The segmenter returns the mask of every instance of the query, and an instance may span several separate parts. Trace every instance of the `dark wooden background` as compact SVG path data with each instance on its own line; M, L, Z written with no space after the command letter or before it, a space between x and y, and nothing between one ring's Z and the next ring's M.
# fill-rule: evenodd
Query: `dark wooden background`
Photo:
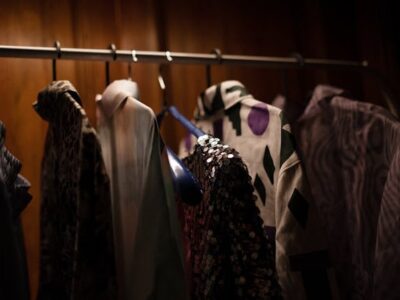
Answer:
M120 49L187 51L208 53L214 48L220 48L223 53L256 55L287 56L294 52L299 52L305 57L359 60L365 59L387 76L398 92L400 40L398 15L400 6L393 1L270 1L264 0L242 1L235 0L213 1L154 0L150 1L126 0L56 0L0 0L0 44L40 46L52 46L55 40L59 40L64 47L105 48L112 42ZM40 167L47 124L30 107L38 92L51 81L51 61L44 60L0 58L0 119L7 125L7 146L23 163L23 173L32 183L33 201L23 214L23 221L32 295L36 295L39 272L39 247ZM256 98L269 103L278 93L285 94L293 104L302 104L313 87L319 83L328 83L349 89L356 98L383 105L377 81L358 74L335 71L287 71L287 89L281 70L215 66L211 69L213 83L228 79L236 79L242 81ZM92 124L96 124L94 95L102 92L105 86L104 63L60 61L58 65L58 79L69 79L79 91ZM175 104L186 116L191 117L197 95L206 88L205 67L174 65L167 68L166 75L169 102ZM161 94L157 83L158 66L153 64L133 64L133 79L139 83L142 101L158 112L161 106ZM175 148L184 131L181 126L170 119L163 126L163 135L168 143ZM121 63L111 63L111 79L119 79L128 77L128 65Z

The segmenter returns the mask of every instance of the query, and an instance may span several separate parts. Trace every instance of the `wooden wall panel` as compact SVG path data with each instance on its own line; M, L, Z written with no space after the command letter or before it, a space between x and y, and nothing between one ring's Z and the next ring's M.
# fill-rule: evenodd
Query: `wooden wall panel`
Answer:
M29 0L0 0L0 44L43 46L52 46L56 39L65 47L105 48L112 42L122 49L188 51L193 52L209 52L214 48L220 48L223 53L236 54L286 56L298 51L306 57L353 59L369 59L373 65L388 73L392 81L399 79L398 64L392 64L395 53L383 31L382 20L386 15L371 1L281 1L254 0L250 2L235 0L228 1L138 0ZM23 220L32 294L36 295L39 272L39 245L40 167L47 124L33 111L31 105L39 91L51 81L51 61L0 58L0 89L1 95L0 118L7 126L7 146L23 163L23 173L32 183L31 191L34 198L23 214ZM284 82L282 71L240 67L212 66L212 83L228 79L236 79L242 81L258 100L269 102L279 93L286 95L292 105L304 106L307 94L318 82L338 84L353 91L359 97L381 102L375 82L352 75L319 71L288 71ZM187 117L191 116L196 103L197 95L206 88L205 66L170 65L165 71L169 102L175 104ZM69 79L78 88L91 123L96 124L94 96L105 88L104 62L88 62L58 61L58 79ZM133 79L138 82L141 90L141 100L157 113L162 108L161 95L157 80L158 66L153 64L132 64ZM186 133L181 126L169 118L163 125L162 132L168 144L176 149L179 139ZM111 80L128 77L128 64L111 63Z
M387 52L388 43L380 22L387 16L381 13L381 5L373 1L269 1L255 0L250 3L238 0L228 1L206 1L189 2L181 0L158 0L162 9L166 11L160 32L165 48L178 51L209 52L216 47L221 49L222 53L279 56L287 56L297 52L306 57L311 57L353 60L370 60L370 65L389 75L392 85L399 77L399 72L393 70L394 55ZM214 83L230 79L242 81L257 99L270 103L277 94L284 94L295 111L299 111L306 105L308 96L314 87L320 83L335 85L346 89L357 99L365 99L378 104L385 105L376 80L355 72L312 70L288 70L283 77L283 70L268 70L255 68L215 66L212 70ZM172 65L169 69L170 100L178 106L187 117L192 116L197 97L206 87L204 67ZM177 141L185 134L185 130L173 121L169 121L166 137L173 146L177 147Z

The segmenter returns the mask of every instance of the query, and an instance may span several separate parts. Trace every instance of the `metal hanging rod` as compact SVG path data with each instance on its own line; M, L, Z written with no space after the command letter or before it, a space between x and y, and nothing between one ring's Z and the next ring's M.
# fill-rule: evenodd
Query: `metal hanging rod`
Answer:
M48 47L38 47L20 46L0 45L0 57L43 59L80 60L107 61L113 61L128 62L132 61L133 51L135 52L136 62L145 63L159 63L196 64L213 65L217 64L274 68L326 68L365 69L368 65L367 61L356 62L356 61L321 59L296 57L275 57L261 56L231 55L225 54L221 55L211 54L172 52L128 50L116 50L115 52L109 49L66 48ZM165 56L168 52L169 57Z
M211 54L172 52L128 50L102 49L72 48L62 48L57 45L53 47L40 47L22 46L0 45L0 57L43 59L62 60L80 60L133 62L137 63L178 64L226 65L244 66L264 68L289 69L298 69L302 68L313 69L335 69L362 72L376 79L380 85L383 97L389 109L395 116L399 116L400 108L400 104L396 94L387 80L380 72L369 66L367 61L355 61L326 59L304 58L299 54L295 54L291 57L247 56L249 55L234 55L222 54L219 52Z

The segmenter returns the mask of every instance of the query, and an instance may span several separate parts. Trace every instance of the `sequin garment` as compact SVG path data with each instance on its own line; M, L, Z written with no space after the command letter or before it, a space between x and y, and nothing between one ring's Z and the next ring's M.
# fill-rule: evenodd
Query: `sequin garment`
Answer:
M247 169L239 155L235 150L226 145L221 144L218 139L209 139L206 135L195 147L194 153L183 160L190 170L199 181L204 192L203 199L200 204L193 206L182 204L184 208L184 234L189 246L188 258L192 271L192 299L280 299L280 288L277 281L274 259L274 250L271 243L263 232L262 223L253 193L253 189Z

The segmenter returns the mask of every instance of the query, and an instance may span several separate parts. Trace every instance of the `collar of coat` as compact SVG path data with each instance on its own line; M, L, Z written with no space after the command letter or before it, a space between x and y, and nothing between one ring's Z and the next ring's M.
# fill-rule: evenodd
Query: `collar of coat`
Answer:
M241 82L233 80L228 80L212 86L208 88L203 92L202 92L198 98L197 106L195 114L195 119L203 119L215 114L223 110L227 110L236 104L244 99L252 96Z
M125 101L128 97L132 97L139 100L139 91L137 83L133 81L129 80L117 80L109 84L101 96L97 97L95 102L101 103L102 109L106 117L111 118L114 113L118 108L122 106Z

